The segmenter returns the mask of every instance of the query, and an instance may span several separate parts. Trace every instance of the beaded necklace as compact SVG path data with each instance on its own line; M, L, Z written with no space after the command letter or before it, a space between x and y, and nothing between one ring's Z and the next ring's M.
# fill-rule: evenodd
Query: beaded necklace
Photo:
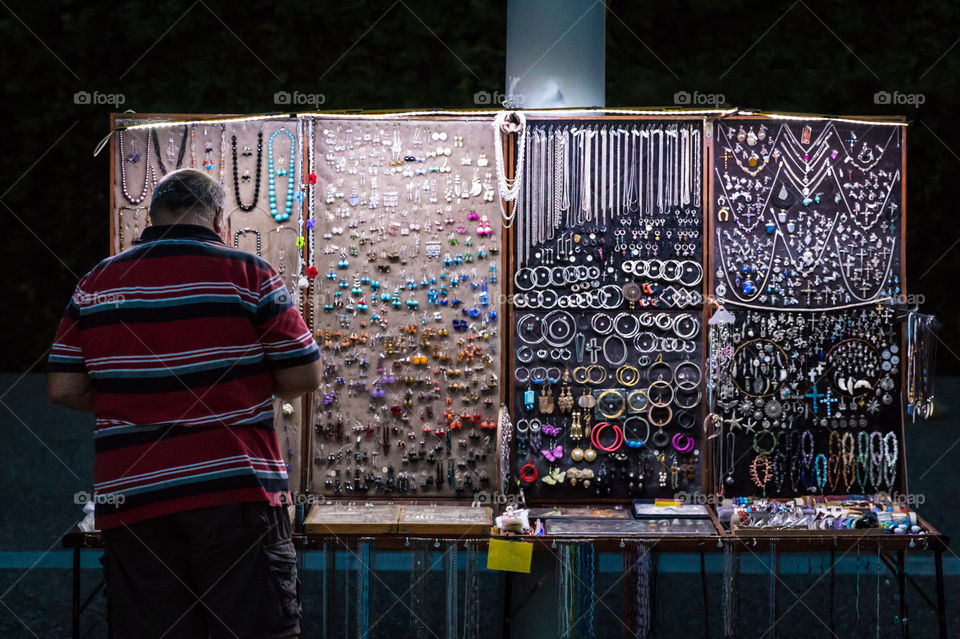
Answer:
M150 158L152 131L148 128L144 161L144 182L140 195L136 197L131 196L127 188L126 163L137 164L140 159L140 154L136 149L136 143L134 140L133 151L128 157L124 153L124 145L123 141L124 135L123 129L118 132L119 155L121 159L120 165L121 187L122 193L129 203L135 205L139 204L144 201L149 187L152 167L150 162Z
M259 196L260 183L262 163L263 137L263 133L261 130L258 134L256 168L253 199L249 205L243 203L241 199L240 192L238 170L237 145L237 136L234 134L231 139L232 143L233 173L235 195L235 199L240 209L244 211L250 211L256 207ZM248 171L245 171L243 178L245 180L249 179ZM244 155L248 155L245 150Z
M271 216L278 222L283 222L290 218L293 209L294 195L295 145L295 138L286 128L280 128L270 136L268 144L268 174L270 210ZM288 168L279 168L274 171L274 139L281 133L285 134L290 139L290 148ZM276 177L287 176L287 189L282 213L278 208L275 186Z

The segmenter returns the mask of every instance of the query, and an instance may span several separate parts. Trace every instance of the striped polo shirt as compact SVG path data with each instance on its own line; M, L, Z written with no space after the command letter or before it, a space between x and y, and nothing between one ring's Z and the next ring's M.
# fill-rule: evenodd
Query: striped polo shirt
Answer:
M94 485L96 525L103 530L174 512L233 503L265 500L277 505L290 497L287 468L275 433L271 370L306 364L318 359L318 350L284 283L270 265L255 255L225 246L216 232L198 225L149 226L133 247L100 263L78 283L61 321L48 361L48 371L87 373L94 385L95 443Z

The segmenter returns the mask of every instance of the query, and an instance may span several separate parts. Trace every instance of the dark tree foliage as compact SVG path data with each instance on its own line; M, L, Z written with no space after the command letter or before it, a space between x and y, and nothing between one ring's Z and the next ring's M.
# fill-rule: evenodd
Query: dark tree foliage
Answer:
M253 113L276 110L272 94L279 90L324 94L323 108L473 107L473 93L504 88L506 2L401 0L337 2L216 1L94 2L12 2L0 11L0 66L7 117L4 150L0 155L0 232L5 260L2 369L25 370L43 361L60 313L77 279L108 253L108 154L92 157L94 147L107 131L108 105L74 104L75 91L124 94L123 108L143 112ZM944 187L960 167L960 134L949 116L960 71L960 5L948 2L904 2L862 3L803 0L779 3L744 0L649 3L616 1L607 2L607 104L613 106L671 105L676 90L722 93L730 105L837 114L903 114L910 117L907 262L910 286L944 322L942 369L960 369L958 330L960 322L953 286L960 262L960 227L953 222L954 196ZM874 104L874 92L922 93L922 106Z

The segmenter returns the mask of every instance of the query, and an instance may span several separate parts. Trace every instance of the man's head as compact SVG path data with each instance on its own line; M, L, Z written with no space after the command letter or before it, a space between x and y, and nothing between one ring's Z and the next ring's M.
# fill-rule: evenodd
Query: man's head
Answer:
M149 212L154 225L189 224L204 226L220 233L225 196L222 186L204 172L196 169L184 168L171 172L158 182L153 192Z

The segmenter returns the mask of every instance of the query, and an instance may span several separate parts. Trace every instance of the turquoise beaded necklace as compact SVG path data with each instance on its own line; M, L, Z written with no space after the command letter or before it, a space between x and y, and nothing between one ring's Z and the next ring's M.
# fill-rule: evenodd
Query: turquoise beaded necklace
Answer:
M277 223L288 220L291 216L294 199L294 165L295 140L293 135L284 128L276 130L270 137L268 144L268 161L269 197L270 213ZM290 140L290 154L289 167L274 170L274 140L280 132L286 134ZM287 190L284 209L282 212L278 209L275 186L276 176L287 176Z

